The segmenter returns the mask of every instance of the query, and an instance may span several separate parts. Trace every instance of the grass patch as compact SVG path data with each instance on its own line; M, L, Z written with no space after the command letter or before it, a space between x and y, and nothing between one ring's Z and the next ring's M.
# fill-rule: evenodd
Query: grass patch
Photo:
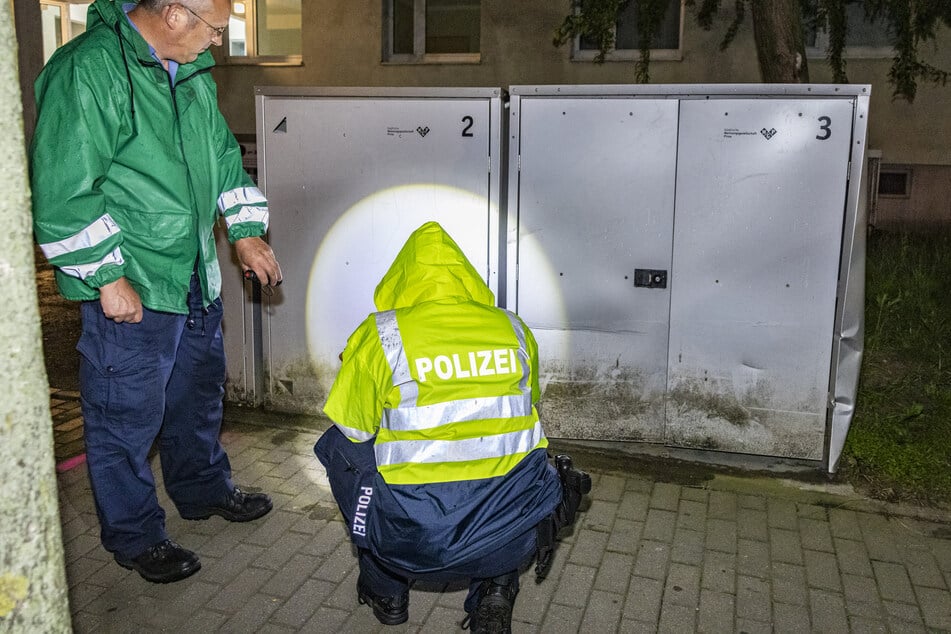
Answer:
M865 324L865 348L854 419L843 452L840 474L870 495L887 500L942 506L951 505L951 231L918 235L876 232L868 239Z

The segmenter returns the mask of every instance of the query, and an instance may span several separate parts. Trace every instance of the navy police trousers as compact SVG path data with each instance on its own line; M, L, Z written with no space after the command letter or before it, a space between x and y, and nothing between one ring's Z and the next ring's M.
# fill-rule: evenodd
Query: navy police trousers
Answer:
M364 536L352 526L359 523L359 515L368 509L361 501L365 488L372 486L377 472L372 440L357 444L346 438L334 425L321 436L314 448L315 454L326 469L333 495L349 528L348 532L359 551L360 582L374 594L384 597L397 597L406 592L412 580L440 584L469 580L469 593L465 602L465 609L469 612L475 609L478 588L483 580L504 576L518 589L518 570L528 566L535 555L536 543L536 531L534 527L486 557L434 573L419 574L390 565L373 555Z
M220 299L204 309L197 275L192 274L187 316L146 310L140 324L116 323L104 316L99 301L84 302L81 309L83 331L77 347L80 353L80 387L88 468L101 529L102 546L119 557L130 558L168 537L165 530L165 514L158 502L148 455L157 437L165 489L179 510L200 509L232 491L230 463L219 441L225 362L220 326L222 311Z

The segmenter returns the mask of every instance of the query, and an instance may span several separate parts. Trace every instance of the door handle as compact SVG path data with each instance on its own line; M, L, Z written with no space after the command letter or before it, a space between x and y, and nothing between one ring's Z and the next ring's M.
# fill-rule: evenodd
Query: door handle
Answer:
M634 278L634 287L657 288L667 288L667 270L640 269L635 269Z

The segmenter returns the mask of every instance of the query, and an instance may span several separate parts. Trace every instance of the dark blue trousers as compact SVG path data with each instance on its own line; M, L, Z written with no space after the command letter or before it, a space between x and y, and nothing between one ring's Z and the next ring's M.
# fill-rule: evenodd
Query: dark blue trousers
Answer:
M388 597L400 596L408 590L410 581L416 580L440 584L469 580L471 586L464 605L467 612L474 610L477 602L476 593L482 581L503 576L518 588L518 569L528 566L535 554L537 532L533 528L487 556L460 566L422 575L392 566L374 556L363 536L348 530L359 552L360 582L377 595ZM372 485L376 474L376 466L372 440L353 444L334 425L324 433L315 446L315 454L326 469L333 494L348 526L353 522L363 487Z
M222 310L220 299L204 309L197 275L193 274L188 299L189 314L183 315L144 310L143 320L138 324L116 323L104 316L98 301L85 302L81 308L83 332L77 347L80 353L80 386L88 469L101 528L102 546L119 557L131 558L166 538L164 510L159 505L148 455L157 438L165 489L179 510L199 509L227 495L232 489L230 463L219 441L225 362L220 326Z

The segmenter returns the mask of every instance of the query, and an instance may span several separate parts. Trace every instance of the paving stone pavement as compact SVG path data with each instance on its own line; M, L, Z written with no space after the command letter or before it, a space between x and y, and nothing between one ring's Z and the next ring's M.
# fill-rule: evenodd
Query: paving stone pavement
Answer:
M862 500L778 485L775 478L721 478L680 485L615 465L593 467L575 460L594 477L590 505L580 516L573 533L560 543L549 578L537 586L531 573L524 574L513 617L513 633L623 632L951 632L951 522L946 515L895 511ZM159 486L171 537L200 555L203 569L185 581L166 585L151 584L115 564L98 540L98 524L84 465L58 474L70 604L75 632L258 632L460 632L464 587L412 589L409 623L385 628L356 599L357 564L323 471L311 450L320 432L240 424L227 424L222 435L238 484L270 493L276 506L268 516L252 523L232 524L218 517L199 522L181 520ZM156 456L153 469L161 477Z
M50 405L54 436L54 453L55 459L58 464L83 453L85 449L83 435L83 420L81 412L80 397L79 393L75 391L70 391L50 389Z

